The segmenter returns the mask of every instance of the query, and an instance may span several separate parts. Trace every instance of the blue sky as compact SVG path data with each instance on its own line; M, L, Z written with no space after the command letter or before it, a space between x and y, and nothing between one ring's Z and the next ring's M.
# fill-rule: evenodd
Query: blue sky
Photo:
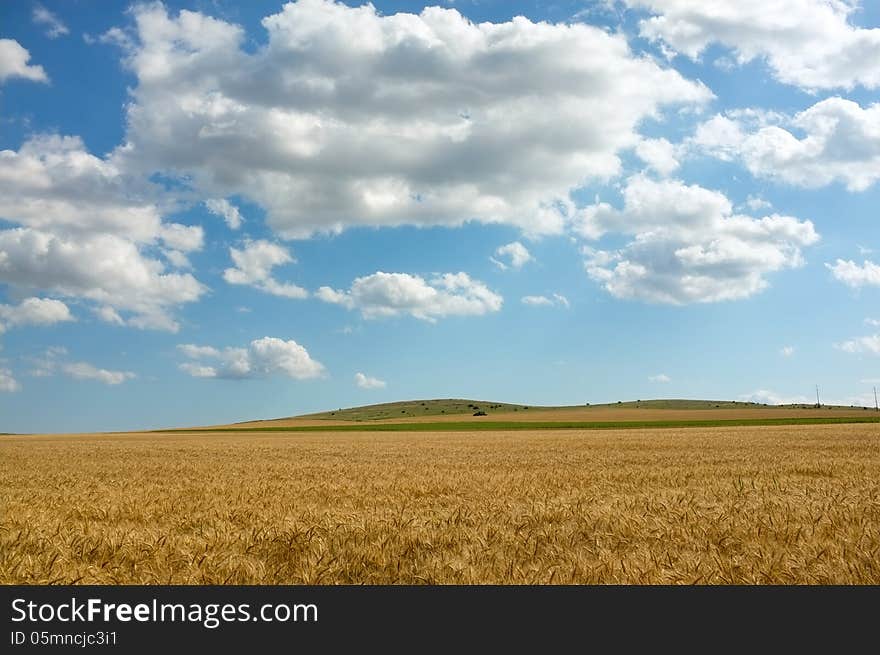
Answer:
M873 404L872 386L880 381L880 8L874 3L784 0L683 4L669 0L601 2L375 2L183 2L119 4L67 0L0 5L0 432L111 430L228 422L409 398L466 397L538 404L572 404L673 397L808 402L817 383L826 402Z

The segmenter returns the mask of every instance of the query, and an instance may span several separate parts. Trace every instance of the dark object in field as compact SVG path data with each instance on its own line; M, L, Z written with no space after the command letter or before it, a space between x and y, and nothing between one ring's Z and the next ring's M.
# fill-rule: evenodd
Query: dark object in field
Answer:
M487 416L487 413L484 411L480 410L473 413L473 416Z

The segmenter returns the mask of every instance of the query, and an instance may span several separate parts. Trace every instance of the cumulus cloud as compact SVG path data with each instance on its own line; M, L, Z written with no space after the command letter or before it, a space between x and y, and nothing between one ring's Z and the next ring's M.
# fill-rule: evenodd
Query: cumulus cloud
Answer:
M528 233L560 233L573 207L568 194L588 181L609 179L620 172L619 152L637 144L637 127L647 117L660 117L665 108L696 107L713 96L705 86L630 50L625 37L589 25L534 23L521 16L505 23L472 23L455 10L429 6L419 14L380 15L372 5L352 7L326 0L300 0L263 19L267 45L249 53L242 27L189 10L170 15L160 3L137 5L127 63L137 80L128 109L126 145L117 154L133 169L164 172L186 182L208 198L242 196L266 208L268 224L285 239L319 232L337 232L351 225L458 224L470 220L517 225Z
M319 377L324 374L324 366L309 355L308 351L294 340L284 340L272 337L264 337L251 341L247 347L228 347L221 350L208 346L185 344L178 346L179 351L191 361L180 364L180 369L194 377L207 378L242 379L265 377L276 374L300 380Z
M32 14L32 18L33 22L46 28L46 36L52 39L69 34L69 30L60 18L41 4L37 4L33 9Z
M94 301L101 309L99 315L117 323L120 310L130 313L126 323L136 327L176 331L179 326L170 313L177 305L197 301L206 289L191 274L165 273L162 262L144 257L132 241L109 234L101 234L78 238L63 238L50 233L28 228L0 230L0 281L24 289L47 289L58 295Z
M98 368L87 362L71 362L62 364L60 368L63 373L71 378L79 380L94 380L109 385L118 385L137 376L134 373L126 371L116 371Z
M500 310L504 299L479 281L473 280L464 272L443 274L435 277L429 282L419 276L402 273L387 273L381 271L355 279L348 291L339 291L326 286L319 289L315 295L325 302L341 305L349 309L358 309L366 319L389 317L406 314L431 322L443 317L481 315Z
M792 346L784 346L784 347L780 349L780 354L784 357L790 357L794 354L795 350L796 349Z
M48 82L49 78L42 67L38 65L29 65L30 53L14 39L0 39L0 84L12 77L18 77L39 82Z
M848 353L863 353L867 354L880 355L880 334L876 334L859 337L835 344L836 348Z
M778 81L810 90L862 86L872 88L880 87L880 28L858 28L849 19L858 6L858 0L716 0L693 2L686 0L624 0L628 6L647 9L652 15L640 22L640 34L693 59L698 59L710 44L719 43L732 49L737 63L743 64L757 58L764 59Z
M648 380L652 382L661 383L667 383L671 382L671 378L665 374L661 373L660 374L649 376Z
M569 309L570 305L568 298L561 294L555 293L551 297L540 295L531 295L522 297L521 302L524 304L534 306L561 306Z
M216 199L211 198L205 201L206 208L213 214L222 217L229 228L233 230L239 230L243 221L239 209L227 200L222 198Z
M880 319L866 318L864 321L866 325L872 326L875 327L880 327Z
M247 241L243 249L230 248L230 254L235 266L224 271L223 277L230 284L251 286L270 294L283 297L298 299L308 297L308 292L295 284L279 282L272 275L272 269L278 266L296 262L286 248L278 244L263 240Z
M32 325L44 326L74 320L67 305L57 300L31 297L23 300L17 305L10 305L0 304L0 332L9 327Z
M657 138L653 139L643 139L639 141L635 148L636 155L649 167L661 175L666 176L670 175L678 169L680 165L678 158L679 147L664 138Z
M145 254L151 247L164 246L166 257L177 267L188 263L182 253L201 249L204 237L202 227L162 222L162 209L151 198L155 190L122 171L111 158L102 159L87 152L80 138L41 134L26 141L18 151L0 150L0 217L21 227L0 231L0 281L28 291L47 290L58 295L93 301L117 322L120 310L131 314L124 322L133 326L177 330L173 312L177 306L197 300L206 289L189 274L166 273L163 263Z
M386 387L386 382L374 377L368 376L361 372L357 372L354 377L357 386L363 389L378 389Z
M527 263L534 259L526 247L521 243L517 241L501 246L496 249L494 257L489 258L500 270L505 270L509 268L520 269Z
M797 186L815 188L838 182L851 191L864 191L880 179L880 102L862 108L857 102L833 96L821 101L792 117L753 110L737 111L715 116L698 126L690 143L697 148L722 159L741 161L753 175L777 180Z
M620 249L609 251L585 246L586 269L590 277L616 297L659 303L678 304L721 301L745 298L762 291L768 284L765 277L768 273L800 266L803 261L801 249L820 239L811 222L776 214L758 218L734 213L730 200L720 192L674 180L655 181L639 174L628 179L623 190L623 209L617 209L606 203L598 202L583 209L573 228L587 239L598 239L608 233L628 234L634 238Z
M826 266L831 272L834 278L852 288L856 289L866 286L880 286L880 265L866 259L861 266L852 260L837 259L834 264L826 264Z

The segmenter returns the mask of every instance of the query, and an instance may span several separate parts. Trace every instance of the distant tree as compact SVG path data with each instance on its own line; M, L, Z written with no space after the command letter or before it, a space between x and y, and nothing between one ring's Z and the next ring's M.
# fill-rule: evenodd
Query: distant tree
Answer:
M474 411L473 416L487 416L487 413L481 410L479 410L475 412Z

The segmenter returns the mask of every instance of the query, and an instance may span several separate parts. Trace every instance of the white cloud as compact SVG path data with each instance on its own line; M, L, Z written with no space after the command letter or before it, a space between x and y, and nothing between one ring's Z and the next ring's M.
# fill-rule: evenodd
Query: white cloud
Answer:
M780 349L780 354L784 357L790 357L794 354L795 350L796 349L792 346L784 346L784 347Z
M311 357L305 348L292 339L287 341L272 337L264 337L253 341L245 348L228 347L221 350L208 346L185 344L178 346L180 352L193 361L181 364L179 368L193 377L210 378L241 379L264 377L277 374L296 379L309 379L319 377L324 374L324 368L322 364Z
M365 318L369 319L409 314L419 319L434 322L438 317L480 315L500 310L503 302L502 297L491 291L481 282L472 279L465 273L448 273L437 276L429 282L419 276L402 273L387 273L379 271L372 275L356 278L349 291L339 291L323 286L314 294L325 302L339 304L349 309L358 309Z
M652 382L661 383L667 383L671 382L671 378L665 374L661 373L660 374L649 376L648 380Z
M745 202L746 206L753 211L759 211L772 208L772 203L759 196L755 195L749 194Z
M791 117L752 110L738 111L716 116L698 126L690 143L714 156L727 160L740 160L753 175L777 180L801 187L814 188L840 181L849 191L864 191L880 179L880 102L863 107L853 101L832 96Z
M361 372L357 372L354 377L357 386L363 389L378 389L386 387L386 382L376 378L368 376Z
M811 400L805 396L800 395L796 396L789 396L781 395L774 391L764 389L760 389L751 393L738 396L740 401L749 402L771 405L808 404L813 404Z
M819 238L811 222L776 214L758 218L734 213L730 201L722 193L675 180L652 181L641 174L628 179L623 190L624 206L619 210L606 203L598 202L583 209L574 229L587 239L598 239L607 233L631 235L634 239L618 250L608 251L585 247L586 269L590 277L616 297L659 303L680 304L721 301L745 298L762 291L768 284L765 277L768 273L800 266L803 262L801 248L815 243Z
M69 30L65 24L53 13L41 4L36 4L32 12L32 18L33 22L39 25L44 25L46 29L45 35L51 39L54 39L60 36L69 34Z
M863 336L835 344L835 348L839 349L845 352L856 354L860 353L880 355L880 334Z
M851 260L837 259L834 264L826 264L826 266L831 272L834 278L852 288L856 289L866 286L880 286L880 265L866 259L861 266Z
M127 324L137 327L176 331L179 327L169 312L179 305L197 301L206 290L191 274L165 273L162 262L144 257L134 243L126 239L108 234L64 238L31 228L0 229L0 281L25 289L47 289L58 295L91 300L101 307L102 317L119 317L119 311L130 312ZM114 310L111 315L106 308Z
M125 325L125 321L116 310L108 306L94 308L94 312L97 317L104 322L120 326Z
M124 173L114 161L97 157L89 153L79 137L51 135L36 135L25 141L18 151L0 150L0 217L28 227L45 230L52 230L65 235L113 234L142 244L153 243L167 236L173 241L180 236L178 227L163 226L159 207L147 196L154 190Z
M233 230L239 230L243 221L239 209L227 200L222 198L217 199L208 199L204 203L207 209L213 214L222 217L229 228Z
M550 297L541 295L537 296L532 295L522 297L520 301L524 304L534 306L552 306L556 305L569 308L570 304L567 298L561 294L555 293Z
M191 269L192 265L186 254L178 250L170 249L162 249L162 254L173 267L180 269Z
M48 83L49 79L42 66L37 65L29 65L30 53L16 41L11 39L0 39L0 84L11 77L19 77L33 81Z
M86 362L73 362L62 364L60 368L68 377L79 380L95 380L108 385L117 385L122 383L129 379L136 377L134 373L126 371L115 371L98 368L91 364Z
M251 286L270 294L290 298L300 299L308 297L308 292L295 284L279 282L272 277L272 269L278 266L296 262L286 248L277 244L263 240L247 241L243 249L230 248L230 255L236 267L226 269L223 274L224 280L231 284Z
M880 87L880 28L860 28L849 21L858 6L858 0L707 0L699 2L688 0L624 0L629 6L646 8L654 15L640 22L640 35L658 41L695 60L713 43L719 43L732 49L737 62L742 64L757 58L764 59L778 81L810 90L862 86L872 88Z
M53 299L31 297L23 300L17 305L10 305L0 304L0 330L6 327L29 325L39 325L44 326L62 322L75 320L67 306L63 302Z
M499 269L504 270L509 268L520 269L527 263L534 260L527 248L521 243L517 241L498 247L495 252L495 256L489 258Z
M507 23L472 23L450 8L428 7L419 14L380 15L371 4L353 8L325 0L299 0L261 21L269 36L265 47L247 53L243 28L190 10L171 16L160 3L137 5L133 11L136 37L126 60L137 80L128 109L126 145L116 153L133 170L162 171L190 184L206 198L242 196L266 208L268 224L283 237L301 237L317 232L336 232L353 225L457 225L470 220L517 225L530 234L561 233L572 206L569 194L590 180L606 180L620 173L619 152L637 144L637 128L645 118L661 118L665 108L698 106L713 97L706 87L631 51L625 37L589 25L534 23L520 16Z
M875 327L880 327L880 319L866 318L864 321L866 325L872 326Z
M55 375L59 371L68 377L79 380L95 380L108 385L117 385L136 377L134 373L127 371L117 371L98 368L90 363L82 361L78 362L66 361L67 349L55 346L47 349L41 356L34 358L28 358L33 364L30 375L36 377L49 377Z
M167 274L162 263L145 255L146 249L164 244L166 256L176 267L186 263L182 252L200 249L204 238L202 227L162 222L162 209L152 198L157 192L152 186L123 172L112 158L101 159L87 152L80 138L45 135L29 138L18 151L0 150L0 217L23 227L0 231L0 281L28 291L43 290L77 299L87 299L116 312L125 311L134 314L124 322L134 326L174 330L178 328L172 312L179 305L197 300L206 290L192 275Z
M656 138L654 139L643 139L639 141L635 148L636 155L649 167L661 175L666 176L670 175L678 169L680 165L678 158L679 147L673 144L664 138Z
M14 377L12 371L8 369L0 367L0 392L16 392L20 390L21 386Z

